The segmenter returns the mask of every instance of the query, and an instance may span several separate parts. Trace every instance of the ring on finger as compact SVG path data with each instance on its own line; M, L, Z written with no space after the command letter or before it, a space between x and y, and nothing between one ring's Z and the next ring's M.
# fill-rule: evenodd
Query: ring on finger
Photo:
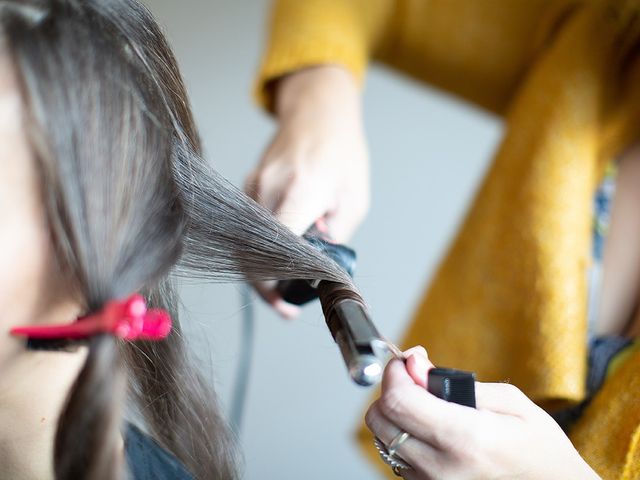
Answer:
M393 455L390 454L385 444L377 437L375 437L374 444L379 453L382 460L391 467L396 475L403 470L413 468L407 462L396 454L398 445L397 445ZM405 438L403 441L407 440Z
M405 468L403 468L397 465L393 467L392 466L392 470L395 475L399 477L402 477L402 474L403 470L408 470Z
M402 431L394 437L387 447L387 450L390 456L396 456L396 452L400 447L410 436L407 432Z

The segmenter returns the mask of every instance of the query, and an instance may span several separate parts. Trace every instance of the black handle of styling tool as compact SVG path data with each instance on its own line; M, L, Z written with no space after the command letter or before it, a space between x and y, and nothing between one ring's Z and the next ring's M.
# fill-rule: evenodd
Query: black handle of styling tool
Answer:
M435 368L430 370L428 375L427 390L434 395L447 401L474 408L476 407L475 390L475 373L446 368Z
M356 259L356 254L354 250L346 246L332 242L327 232L323 231L318 227L319 221L307 231L303 236L304 239L323 253L331 258L351 276L353 277L355 271ZM296 305L302 305L314 299L318 298L317 285L312 279L292 279L279 281L276 287L277 291L286 302Z

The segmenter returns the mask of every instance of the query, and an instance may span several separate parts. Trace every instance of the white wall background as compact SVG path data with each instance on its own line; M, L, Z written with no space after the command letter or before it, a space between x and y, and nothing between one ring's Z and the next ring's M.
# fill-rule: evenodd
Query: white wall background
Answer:
M398 340L425 285L451 237L499 139L501 129L497 120L376 66L369 73L365 95L366 124L372 157L373 198L372 211L352 243L359 256L357 280L372 309L373 317L379 329L390 338ZM245 455L244 478L249 479L379 479L379 473L365 460L352 439L369 399L369 392L350 383L317 304L307 308L296 322L284 322L261 304L257 309L257 339L241 444ZM220 172L239 186L274 132L274 123L253 105L250 92L263 42L268 5L266 0L145 0L164 27L178 57L209 158ZM224 407L228 412L239 353L241 308L238 286L190 285L183 290L188 330L206 373L214 379Z

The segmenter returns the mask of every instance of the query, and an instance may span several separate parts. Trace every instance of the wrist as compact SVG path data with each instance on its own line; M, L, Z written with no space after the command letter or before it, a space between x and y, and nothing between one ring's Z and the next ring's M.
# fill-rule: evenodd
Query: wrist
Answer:
M336 65L323 65L304 69L280 78L274 86L274 110L279 121L285 121L290 118L304 116L308 114L315 115L322 114L338 116L345 111L360 112L360 89L353 75L343 67Z

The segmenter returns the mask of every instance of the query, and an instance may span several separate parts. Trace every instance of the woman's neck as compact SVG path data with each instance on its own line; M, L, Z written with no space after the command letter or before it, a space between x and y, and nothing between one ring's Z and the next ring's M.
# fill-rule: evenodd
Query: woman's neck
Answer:
M16 479L40 479L53 478L53 444L57 421L69 391L83 364L87 351L83 348L74 353L62 352L27 352L15 357L8 372L3 372L0 381L0 477Z
M25 348L24 341L9 337L6 323L0 336L0 399L0 478L27 480L53 479L53 447L57 421L71 387L83 365L86 355L86 348L82 347L75 352L39 351L30 351ZM65 308L65 313L61 312L48 318L46 323L58 323L54 317L67 319L76 317Z

